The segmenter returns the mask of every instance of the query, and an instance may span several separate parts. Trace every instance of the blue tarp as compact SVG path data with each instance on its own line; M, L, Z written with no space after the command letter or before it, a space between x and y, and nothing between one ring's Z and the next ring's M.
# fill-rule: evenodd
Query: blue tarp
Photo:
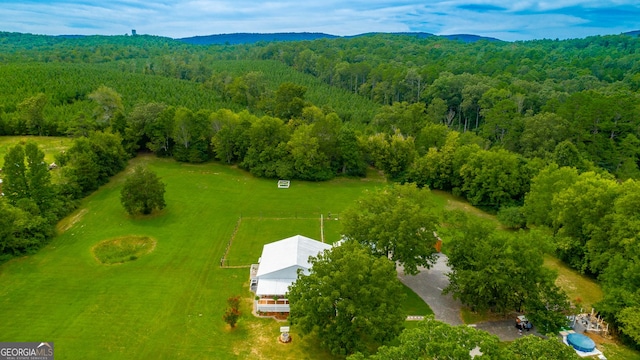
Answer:
M567 342L575 349L579 351L586 352L592 352L595 348L595 343L588 337L582 334L572 333L567 336Z

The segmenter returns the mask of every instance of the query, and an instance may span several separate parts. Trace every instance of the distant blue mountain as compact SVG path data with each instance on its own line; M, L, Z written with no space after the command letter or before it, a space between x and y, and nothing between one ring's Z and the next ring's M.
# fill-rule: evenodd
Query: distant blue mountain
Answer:
M640 30L635 30L637 31L632 31L623 33L623 35L634 36L638 37L639 35L640 37Z
M284 41L298 41L322 39L326 38L330 39L342 37L323 33L317 33L302 32L298 33L240 33L222 34L188 37L175 40L190 44L199 45L218 45L251 44L259 42ZM464 34L457 34L453 35L441 35L441 37L466 43L470 43L482 40L491 41L502 41L495 38ZM344 38L352 38L382 34L398 35L413 36L419 38L429 38L437 35L423 32L398 32L396 33L366 33L349 36L344 36Z
M440 37L444 37L451 40L455 40L460 41L466 43L472 43L478 41L484 40L492 42L502 42L502 40L496 38L490 37L485 37L476 35L466 34L454 34L452 35L440 35Z
M442 35L435 35L430 33L422 32L394 32L392 33L367 33L351 36L345 36L349 38L372 35L379 34L387 34L396 35L411 36L422 39L432 37L437 37L446 38L450 40L460 41L466 43L470 43L483 40L495 42L499 42L503 40L490 37L485 37L476 35L464 34Z
M302 32L298 33L243 33L221 34L201 36L197 36L177 39L179 41L190 44L199 45L226 44L230 45L239 44L250 44L260 42L283 41L293 41L314 40L324 38L337 38L338 36L322 33L317 33Z
M394 35L411 36L417 38L422 38L420 39L436 36L436 35L430 33L422 32L390 32L392 33L386 32L371 32L367 33L364 33L355 35L345 36L343 37L346 38L355 38L359 37L376 35L383 34Z

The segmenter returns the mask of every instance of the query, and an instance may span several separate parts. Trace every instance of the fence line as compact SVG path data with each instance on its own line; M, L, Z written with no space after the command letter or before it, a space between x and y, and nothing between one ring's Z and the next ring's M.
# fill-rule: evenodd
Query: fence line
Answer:
M240 226L242 220L242 216L240 216L237 222L233 232L228 242L223 256L220 261L220 267L223 268L232 268L236 266L229 266L228 263L227 257L232 243L235 238ZM250 265L248 266L242 266L245 267L250 267Z

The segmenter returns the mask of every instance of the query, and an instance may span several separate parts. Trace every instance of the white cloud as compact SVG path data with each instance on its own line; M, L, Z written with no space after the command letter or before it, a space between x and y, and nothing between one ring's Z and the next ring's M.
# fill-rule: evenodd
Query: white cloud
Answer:
M597 34L616 33L638 29L637 20L640 15L640 7L635 0L570 0L544 1L522 0L510 1L488 0L437 0L433 1L405 0L370 0L309 2L286 0L259 2L244 0L192 0L188 1L164 0L153 2L138 0L99 1L95 0L31 1L8 0L0 8L0 30L50 34L123 34L135 28L140 33L177 37L237 32L323 32L339 35L353 35L366 32L424 31L439 34L465 33L496 37L506 40L579 37Z

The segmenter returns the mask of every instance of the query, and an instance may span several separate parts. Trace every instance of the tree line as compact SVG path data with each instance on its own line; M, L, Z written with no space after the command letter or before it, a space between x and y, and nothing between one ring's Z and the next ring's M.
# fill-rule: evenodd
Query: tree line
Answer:
M95 131L88 136L75 139L70 148L56 157L56 162L62 166L54 171L44 160L44 154L35 142L20 143L10 148L4 157L2 190L3 196L0 196L0 262L18 256L34 253L49 241L55 234L55 227L59 220L77 208L80 199L89 194L108 181L110 177L123 170L130 155L124 150L119 134Z

